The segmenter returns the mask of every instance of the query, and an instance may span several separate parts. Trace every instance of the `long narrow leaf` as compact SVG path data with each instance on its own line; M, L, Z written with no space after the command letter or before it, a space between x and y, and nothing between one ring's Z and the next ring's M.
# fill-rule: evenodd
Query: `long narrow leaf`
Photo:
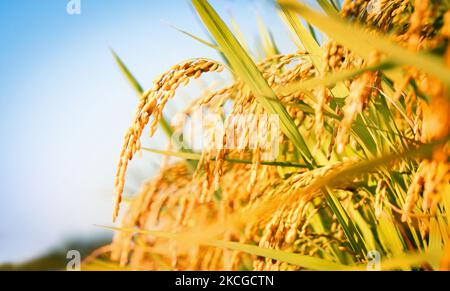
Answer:
M311 270L320 270L324 271L329 270L349 270L354 268L348 266L318 258L297 254L279 250L264 248L258 246L235 242L219 240L212 240L202 241L198 240L194 241L191 240L190 243L198 244L207 246L230 249L254 255L273 259L285 262ZM133 233L137 233L145 235L152 235L163 238L170 239L181 240L185 239L182 234L180 235L162 231L140 230L102 226L101 227L117 231Z
M188 160L193 160L197 161L201 159L201 154L197 153L189 152L176 152L160 150L146 148L142 148L143 150L154 153L159 154L175 157L182 158ZM260 163L261 165L274 166L286 167L301 168L306 168L307 166L303 164L293 163L294 162L278 161L261 161ZM230 158L225 158L225 161L233 163L244 164L253 164L253 161L249 160L236 159ZM217 159L214 156L212 159L213 160Z

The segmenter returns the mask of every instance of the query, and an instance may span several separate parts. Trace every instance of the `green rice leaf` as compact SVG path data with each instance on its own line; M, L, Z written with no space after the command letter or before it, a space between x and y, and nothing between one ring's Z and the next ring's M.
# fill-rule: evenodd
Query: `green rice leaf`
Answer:
M144 91L142 87L124 63L120 58L115 52L112 48L110 50L113 56L121 71L134 90L138 97L141 98Z
M164 155L181 158L183 159L199 161L201 158L201 154L197 153L189 152L176 152L161 150L152 149L146 148L142 148L143 150L154 153ZM288 167L297 168L307 168L307 165L284 161L261 161L260 164L270 166ZM253 164L253 161L249 160L236 159L230 158L225 158L225 161L232 163L245 164ZM213 156L211 160L217 159Z
M261 37L261 41L262 47L264 51L264 58L270 57L276 55L280 53L278 49L271 33L268 29L261 16L257 15L257 20L259 31Z
M318 3L325 12L330 15L337 15L338 11L334 4L327 0L317 0Z
M319 70L323 67L322 50L319 45L310 32L301 22L297 14L293 11L288 9L282 4L280 4L280 12L282 17L285 21L294 34L298 37L302 44L305 50L307 51L314 66Z
M354 252L358 254L360 259L365 259L367 252L366 244L361 234L350 217L337 198L333 192L328 188L324 187L322 190L325 196L327 203L337 218L344 231L345 234L349 241L350 245Z
M220 52L221 51L220 47L214 44L202 39L202 38L196 36L188 32L176 27L177 26L170 25L171 27L180 32L203 44Z
M387 69L391 68L393 66L391 62L386 61L374 66L369 66L364 68L347 70L331 73L327 75L316 78L293 82L284 86L277 91L277 93L288 95L297 91L304 91L313 89L322 86L329 87L334 85L340 82L354 78L366 72L371 71L375 71Z
M443 246L441 237L442 237L437 219L433 217L430 221L429 240L428 245L428 249L427 251L431 253L436 253L442 250L442 246ZM439 269L440 260L439 259L430 261L430 265L435 269Z

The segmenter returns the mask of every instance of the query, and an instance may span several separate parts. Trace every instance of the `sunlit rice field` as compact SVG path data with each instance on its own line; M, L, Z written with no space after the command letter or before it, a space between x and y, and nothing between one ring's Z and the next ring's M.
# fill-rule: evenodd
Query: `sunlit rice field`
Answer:
M201 58L182 60L155 78L153 84L139 84L122 59L113 52L117 64L136 92L136 113L124 137L115 179L113 216L115 237L111 243L100 248L84 259L83 270L446 270L450 270L450 165L449 161L450 105L450 1L418 0L348 0L342 1L318 0L320 11L295 0L280 0L274 4L298 50L282 54L264 20L257 20L260 34L256 50L250 47L234 21L230 27L206 0L192 0L192 4L210 37L203 38L180 29L180 37L189 37L218 52L221 57L216 60ZM161 155L165 157L158 173L143 181L140 190L132 196L124 195L128 166L141 155ZM202 93L174 117L165 112L166 104L177 103L177 94L182 87L199 86L200 81ZM167 144L158 149L142 147L141 142L151 138L157 130L167 134ZM201 128L201 133L192 134L193 123Z

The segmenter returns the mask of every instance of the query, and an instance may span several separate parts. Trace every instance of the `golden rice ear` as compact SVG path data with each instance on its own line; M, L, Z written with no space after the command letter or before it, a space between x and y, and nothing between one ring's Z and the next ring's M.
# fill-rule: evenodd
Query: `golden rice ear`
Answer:
M199 59L185 62L174 66L167 72L155 80L153 88L145 92L139 103L132 125L125 136L118 167L115 184L114 195L114 204L113 221L115 221L118 215L124 187L126 171L128 166L128 161L131 161L135 153L140 149L136 146L141 144L137 141L141 138L145 126L149 123L151 117L152 119L150 126L150 137L154 134L161 118L163 109L169 100L173 98L177 89L184 84L188 79L197 78L204 73L213 72L222 69L222 65L209 60Z

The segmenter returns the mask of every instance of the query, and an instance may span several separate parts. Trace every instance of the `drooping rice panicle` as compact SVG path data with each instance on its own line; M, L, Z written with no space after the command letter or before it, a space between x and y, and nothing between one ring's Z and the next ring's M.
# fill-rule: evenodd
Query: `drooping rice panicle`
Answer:
M150 126L150 136L153 136L155 132L164 108L168 101L174 97L177 89L181 86L186 86L192 78L196 79L205 73L219 71L223 70L223 66L218 63L212 61L200 59L197 59L192 61L188 61L173 67L154 81L154 87L145 93L142 97L137 108L136 113L131 126L125 136L123 145L119 160L114 192L115 196L113 219L115 221L118 215L121 198L125 182L125 178L128 161L132 159L135 153L140 150L140 139L144 129L151 117L152 119Z

